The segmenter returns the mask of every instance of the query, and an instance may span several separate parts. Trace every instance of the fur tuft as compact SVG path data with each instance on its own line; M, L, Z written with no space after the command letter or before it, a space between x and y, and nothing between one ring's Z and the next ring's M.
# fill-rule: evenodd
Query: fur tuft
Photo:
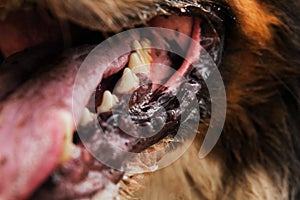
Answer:
M130 28L138 24L145 23L147 19L151 18L157 13L154 8L158 5L152 0L141 0L137 1L131 0L106 0L84 1L49 1L41 0L43 1L37 1L37 3L46 8L50 10L53 14L62 19L70 20L78 24L92 29L104 31L112 31L116 32L121 30L125 27Z

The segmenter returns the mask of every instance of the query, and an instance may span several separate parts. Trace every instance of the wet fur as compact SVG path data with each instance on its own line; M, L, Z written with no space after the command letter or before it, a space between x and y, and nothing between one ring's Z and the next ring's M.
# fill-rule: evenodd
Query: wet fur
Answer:
M188 151L173 165L151 174L139 175L122 182L121 194L124 198L149 199L272 199L299 199L300 173L300 120L299 116L300 110L299 98L300 94L299 74L300 60L299 15L300 5L297 1L289 2L281 0L268 0L264 1L252 0L227 0L238 21L228 29L223 60L220 68L226 87L228 105L225 128L217 145L205 159L199 160L198 153L205 127L200 126L200 134ZM162 3L180 6L183 1L160 1L144 0L140 1L122 0L94 1L90 3L82 0L72 4L68 1L39 1L39 5L48 9L57 17L64 20L70 20L84 26L105 31L118 31L125 25L131 26L141 20L145 20L164 11L158 6ZM0 5L8 11L21 5L15 4L3 1Z

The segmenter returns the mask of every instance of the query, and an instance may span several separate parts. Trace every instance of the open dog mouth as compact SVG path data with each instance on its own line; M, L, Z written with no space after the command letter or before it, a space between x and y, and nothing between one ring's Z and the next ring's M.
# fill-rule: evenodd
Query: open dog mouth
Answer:
M216 65L220 65L224 36L224 19L227 15L228 10L218 6L208 4L201 7L188 6L180 9L170 6L166 8L170 15L158 16L147 22L149 27L163 28L173 30L163 35L149 29L149 35L133 34L112 43L116 44L100 50L101 55L93 56L84 60L93 47L81 47L63 54L62 59L53 63L47 70L41 69L26 82L12 83L11 88L3 89L2 97L1 120L13 129L1 125L0 132L12 133L0 136L1 141L7 141L6 148L0 157L0 170L12 174L4 181L17 183L13 189L7 189L8 193L18 193L23 198L35 191L31 198L36 199L68 199L93 197L106 198L108 194L113 196L113 186L121 180L128 164L134 157L123 152L139 153L153 150L153 144L161 143L169 151L169 143L177 133L181 123L188 122L195 125L210 117L210 105L209 94L204 81L210 73L209 63L203 55L207 52ZM34 158L36 163L29 167L27 162L19 156L12 161L9 159L14 151L27 152L27 158ZM3 64L4 68L14 62L21 55L16 55ZM181 51L181 56L166 50L171 46ZM108 166L106 160L112 160L118 166ZM193 42L181 38L182 34L192 38ZM19 163L20 171L16 172L14 163ZM195 109L200 113L200 118L195 117ZM128 53L119 55L120 49ZM193 101L197 102L197 108L193 107ZM82 64L89 66L82 70ZM188 133L191 127L185 127ZM184 141L175 141L178 145ZM13 145L19 145L16 151ZM5 80L9 80L9 72ZM28 175L21 175L22 171ZM98 153L101 159L97 159ZM157 45L163 48L156 48Z

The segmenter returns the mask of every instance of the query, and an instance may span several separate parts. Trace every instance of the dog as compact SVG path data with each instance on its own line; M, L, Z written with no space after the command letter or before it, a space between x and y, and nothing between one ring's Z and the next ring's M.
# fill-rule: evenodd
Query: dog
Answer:
M182 17L200 17L211 20L211 14L224 25L224 34L221 57L217 56L215 60L225 85L227 106L225 124L219 139L211 152L201 160L198 154L207 129L207 124L200 124L196 138L186 152L175 162L169 166L154 172L127 176L119 179L119 187L116 195L122 199L250 199L300 199L300 135L299 102L300 90L299 86L300 46L299 32L300 28L298 11L300 7L300 3L270 0L266 1L255 0L233 1L213 0L208 1L196 0L163 0L159 1L151 0L133 1L129 0L79 1L73 3L68 1L1 1L0 45L4 60L3 67L17 52L47 42L58 44L60 50L87 43L101 42L98 38L93 41L90 36L100 33L107 36L132 28L159 24L164 28L174 27L167 22L161 25L165 15L179 23ZM5 179L10 187L0 184L0 197L8 199L22 199L42 196L34 195L36 191L58 164L57 160L29 190L23 189L28 182L23 183L17 178ZM1 96L1 114L3 119L5 107L8 107L9 96L15 94L16 85L7 91L4 86ZM10 170L4 167L10 158L2 149L0 156L0 170L2 174ZM19 86L30 80L14 75L10 79ZM5 144L4 129L0 129L0 143ZM23 177L17 169L11 173L18 177ZM58 52L48 53L43 58L51 54L57 56ZM218 8L225 8L224 12L218 12ZM52 157L59 157L60 150ZM40 37L34 36L34 32L40 33ZM196 13L205 10L200 16ZM30 73L38 70L34 67ZM176 28L184 27L182 23ZM221 25L217 22L214 26ZM56 141L64 141L60 138ZM214 30L219 31L217 26Z

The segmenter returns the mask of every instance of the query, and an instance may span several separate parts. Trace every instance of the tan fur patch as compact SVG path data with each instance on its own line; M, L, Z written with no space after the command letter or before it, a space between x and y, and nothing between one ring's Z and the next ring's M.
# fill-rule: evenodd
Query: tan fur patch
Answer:
M152 174L143 175L145 176L141 180L141 175L138 176L139 183L142 184L144 189L135 191L130 194L132 195L122 199L130 199L155 200L165 199L174 200L192 200L196 199L203 200L215 200L219 199L228 200L236 199L275 200L288 199L287 192L287 180L280 177L276 177L272 180L266 175L267 173L260 166L255 166L253 171L251 170L246 171L241 174L239 179L229 176L224 180L222 177L225 169L223 164L209 157L200 160L198 156L199 145L195 143L182 157L169 167L160 170ZM129 189L134 190L130 185L128 189L125 186L125 190ZM276 183L282 181L279 185ZM136 177L132 177L133 181Z
M281 23L279 19L272 14L271 13L271 8L263 4L253 0L227 0L228 4L232 7L238 20L239 25L240 25L242 30L247 37L252 40L257 42L261 46L267 46L272 39L273 34L270 28L270 25L273 24L277 25Z
M144 186L145 190L138 190L134 195L139 199L148 200L171 199L169 200L190 199L198 199L203 195L199 193L200 188L205 194L204 199L208 198L211 199L216 199L218 192L219 188L221 188L221 182L215 180L221 180L221 166L217 162L208 159L200 160L198 156L199 146L199 140L196 141L182 157L170 166L162 169L152 174L145 175L143 179L139 182Z

